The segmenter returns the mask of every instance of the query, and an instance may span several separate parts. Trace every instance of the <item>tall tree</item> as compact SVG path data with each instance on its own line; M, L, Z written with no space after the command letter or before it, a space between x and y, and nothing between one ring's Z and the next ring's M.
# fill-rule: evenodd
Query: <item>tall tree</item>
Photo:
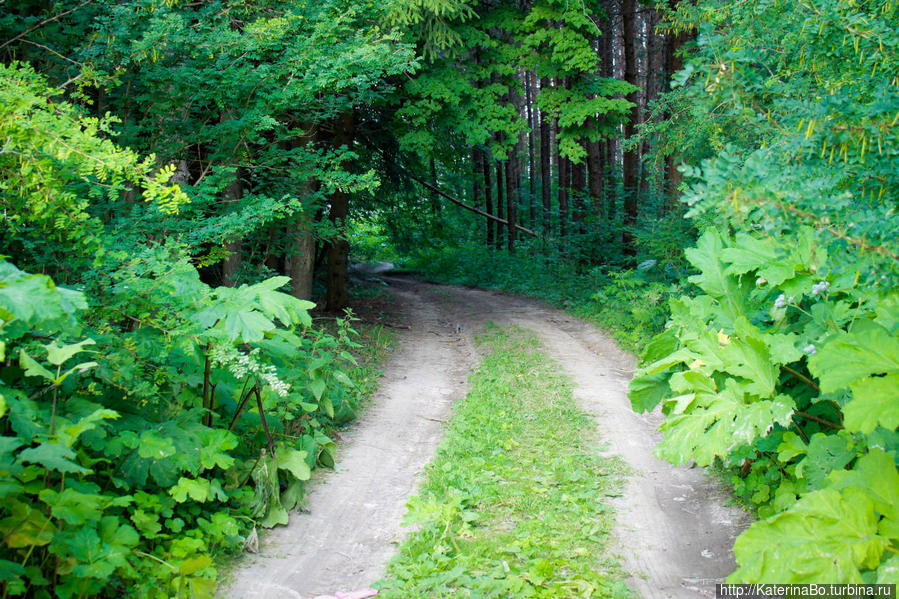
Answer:
M623 33L624 71L625 81L634 86L627 98L632 105L624 125L624 138L631 141L635 134L638 120L638 104L636 39L636 25L635 0L621 0L621 10ZM622 177L624 192L624 219L623 244L627 255L635 255L634 239L631 229L636 223L638 207L639 183L639 172L640 168L638 147L632 143L623 153Z
M347 277L349 244L346 238L346 220L349 213L349 193L347 189L338 187L330 194L330 204L329 219L333 229L333 233L328 243L328 253L327 292L326 309L330 311L336 311L344 309L347 305L348 300L347 291ZM339 149L352 147L354 137L355 117L354 111L350 110L345 112L339 116L334 124L334 146Z

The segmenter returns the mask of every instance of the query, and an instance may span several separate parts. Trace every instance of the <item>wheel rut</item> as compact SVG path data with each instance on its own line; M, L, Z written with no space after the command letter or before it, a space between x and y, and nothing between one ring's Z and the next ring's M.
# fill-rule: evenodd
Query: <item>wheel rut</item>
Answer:
M612 501L617 513L616 537L623 566L633 575L628 582L645 599L714 596L714 585L735 568L731 551L734 537L748 525L748 517L739 508L723 507L728 494L701 469L675 468L652 456L661 414L639 415L631 412L626 391L636 360L591 325L532 300L489 291L416 282L396 277L387 277L394 295L391 318L410 328L399 330L400 342L386 362L378 390L352 430L342 437L336 470L317 474L309 489L308 512L292 515L290 524L265 534L258 555L249 556L220 595L236 599L308 598L366 587L383 576L385 566L405 532L401 525L407 499L415 492L424 468L440 441L443 423L450 417L452 404L466 394L468 376L479 362L472 337L485 323L514 324L536 331L549 354L575 382L575 396L581 408L595 415L607 455L620 455L631 469L621 497Z

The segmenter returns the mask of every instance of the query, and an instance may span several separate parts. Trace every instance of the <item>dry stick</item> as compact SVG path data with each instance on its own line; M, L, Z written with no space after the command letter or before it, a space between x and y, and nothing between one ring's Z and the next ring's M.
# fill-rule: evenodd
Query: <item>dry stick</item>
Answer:
M428 189L464 208L475 213L502 224L508 226L508 221L490 214L475 207L473 207L444 192L437 187L407 172L407 176ZM538 234L531 230L517 224L516 223L515 228L533 237L538 237Z
M467 204L443 191L435 185L429 183L414 175L407 169L400 164L396 164L409 178L417 182L426 188L460 206L461 207L504 225L508 226L509 224L507 220L493 215ZM539 235L533 231L515 223L515 228L533 237L539 237ZM388 158L382 150L376 149L386 160Z
M0 45L0 49L1 49L14 42L28 35L34 31L42 27L71 13L90 2L92 0L85 0L71 9L55 15L42 21L34 26L10 39Z
M809 441L808 436L804 432L796 419L795 415L791 415L791 420L802 438L808 445Z
M246 382L244 388L241 394L242 399L241 400L229 426L227 431L231 432L235 425L239 416L243 410L252 393L252 390L248 391L246 389ZM247 380L249 380L249 376Z
M825 425L837 430L845 428L841 425L802 411L795 411L794 414L803 418L816 422L820 424Z
M820 392L819 386L812 380L795 370L787 366L782 366L781 368L794 376L808 385L816 391Z
M258 384L254 389L255 395L257 400L257 404L260 416L267 441L270 454L274 459L275 454L273 441L268 427L263 408Z

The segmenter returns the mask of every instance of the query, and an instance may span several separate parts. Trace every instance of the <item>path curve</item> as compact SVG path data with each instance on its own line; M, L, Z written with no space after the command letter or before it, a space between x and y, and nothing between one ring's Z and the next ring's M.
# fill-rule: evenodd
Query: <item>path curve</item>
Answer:
M574 381L577 404L597 417L601 439L609 445L608 454L620 455L633 470L620 497L612 502L617 512L616 536L623 566L634 575L627 581L645 599L714 597L714 584L736 568L731 551L734 538L749 524L747 515L737 508L723 506L728 494L701 469L675 468L652 456L661 414L640 415L632 413L626 393L635 363L633 356L617 348L612 340L592 326L539 302L491 291L429 284L389 277L394 297L391 318L411 327L401 332L399 345L385 365L378 392L354 429L341 440L336 472L319 474L308 495L309 513L293 514L289 525L273 530L264 538L259 555L250 556L222 595L235 599L301 599L366 587L384 575L384 567L406 532L400 525L408 496L414 494L424 468L434 453L453 402L465 396L468 375L478 365L472 337L484 323L515 324L536 331L549 354Z

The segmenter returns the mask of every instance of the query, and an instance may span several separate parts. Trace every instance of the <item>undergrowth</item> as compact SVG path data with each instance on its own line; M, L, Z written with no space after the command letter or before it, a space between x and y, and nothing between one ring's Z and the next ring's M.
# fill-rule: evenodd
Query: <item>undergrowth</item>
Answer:
M559 368L542 353L533 334L519 329L501 330L492 324L478 341L488 352L478 372L472 376L470 394L460 402L419 494L410 500L406 523L417 527L389 565L388 577L380 583L384 599L457 597L501 598L626 597L629 593L617 564L608 554L607 543L613 517L606 498L618 494L621 463L596 454L593 420L573 404L570 382L556 373Z
M466 244L421 250L405 261L405 268L435 281L502 290L542 300L556 307L565 309L607 331L625 348L639 353L647 340L662 331L669 316L668 300L682 292L685 285L681 279L681 271L669 262L663 265L658 260L644 260L635 269L617 270L610 267L581 265L562 255L540 253L535 240L533 248L524 247L515 253L490 250L478 244Z

